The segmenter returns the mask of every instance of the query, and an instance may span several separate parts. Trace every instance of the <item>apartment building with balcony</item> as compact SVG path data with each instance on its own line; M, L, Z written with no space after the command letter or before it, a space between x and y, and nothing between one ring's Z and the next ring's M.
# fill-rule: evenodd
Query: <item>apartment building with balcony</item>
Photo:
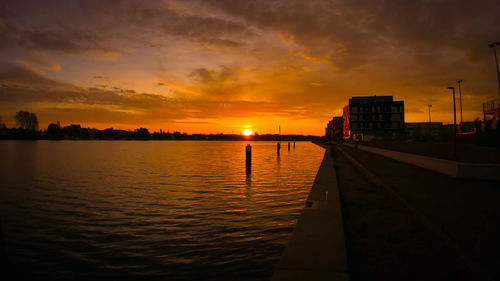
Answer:
M343 112L343 134L345 139L362 140L369 140L375 138L383 138L394 137L404 133L405 127L404 101L394 101L392 96L376 96L371 96L353 97L349 100L349 104L344 107Z

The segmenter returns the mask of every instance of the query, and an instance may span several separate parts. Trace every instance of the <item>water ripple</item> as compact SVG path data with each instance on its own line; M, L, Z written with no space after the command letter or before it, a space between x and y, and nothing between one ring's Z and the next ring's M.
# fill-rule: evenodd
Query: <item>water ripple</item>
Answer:
M269 278L285 244L290 237L323 155L324 150L309 143L298 142L295 150L283 151L280 159L276 158L276 143L262 142L251 142L254 156L251 176L244 175L245 142L160 142L40 141L36 142L2 141L0 145L0 193L1 213L7 252L18 274L29 278L52 279L134 279L141 277L155 277L172 280L265 280Z

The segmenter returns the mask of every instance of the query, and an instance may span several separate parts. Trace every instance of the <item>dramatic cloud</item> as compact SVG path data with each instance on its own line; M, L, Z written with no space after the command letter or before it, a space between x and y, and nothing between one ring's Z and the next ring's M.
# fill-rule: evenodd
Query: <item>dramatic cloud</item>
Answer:
M0 87L0 106L5 123L14 111L27 108L39 113L42 124L55 121L128 128L139 125L158 128L174 128L189 132L230 131L249 124L269 133L280 124L294 132L322 134L324 124L331 116L340 114L349 97L360 95L394 95L396 99L405 99L407 121L426 121L426 104L433 104L434 120L447 122L451 120L451 96L446 88L462 78L465 121L481 116L481 104L498 96L493 53L487 44L500 39L500 22L498 3L493 0L469 1L463 0L419 1L311 0L265 0L241 1L227 0L103 1L85 0L79 1L55 0L42 2L23 0L0 3Z
M136 126L143 124L164 122L164 123L181 121L187 119L198 119L243 118L248 117L286 115L286 107L281 107L277 104L266 102L258 102L240 101L226 102L198 99L173 99L160 95L143 93L139 94L132 90L125 90L118 87L112 87L112 91L95 88L84 88L54 81L43 77L31 71L12 65L4 66L0 70L1 89L0 101L3 107L3 112L13 116L16 110L14 106L19 105L28 108L36 108L45 122L54 122L61 117L68 118L72 122L106 123L104 121L121 124L130 124ZM77 115L79 119L73 119Z

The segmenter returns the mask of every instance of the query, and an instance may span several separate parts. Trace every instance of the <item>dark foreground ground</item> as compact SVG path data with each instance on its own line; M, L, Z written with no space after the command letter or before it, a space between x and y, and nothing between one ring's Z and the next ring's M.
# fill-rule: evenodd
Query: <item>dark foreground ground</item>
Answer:
M346 241L349 273L352 280L498 280L500 276L500 239L500 189L497 182L462 181L382 157L371 153L342 146L341 148L352 156L398 195L391 194L385 187L375 184L362 173L337 149L332 149L337 172L342 208Z

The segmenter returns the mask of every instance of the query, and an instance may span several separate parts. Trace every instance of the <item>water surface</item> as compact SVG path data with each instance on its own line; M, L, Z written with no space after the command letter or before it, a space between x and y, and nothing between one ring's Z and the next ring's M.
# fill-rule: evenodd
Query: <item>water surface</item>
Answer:
M146 275L149 279L178 280L266 280L271 276L273 268L289 238L314 179L324 153L322 148L307 142L297 142L296 148L288 151L286 143L282 143L281 158L276 157L276 142L128 141L0 141L0 207L7 253L16 274L55 279L131 279ZM248 142L253 146L253 164L251 176L245 175L245 147Z

